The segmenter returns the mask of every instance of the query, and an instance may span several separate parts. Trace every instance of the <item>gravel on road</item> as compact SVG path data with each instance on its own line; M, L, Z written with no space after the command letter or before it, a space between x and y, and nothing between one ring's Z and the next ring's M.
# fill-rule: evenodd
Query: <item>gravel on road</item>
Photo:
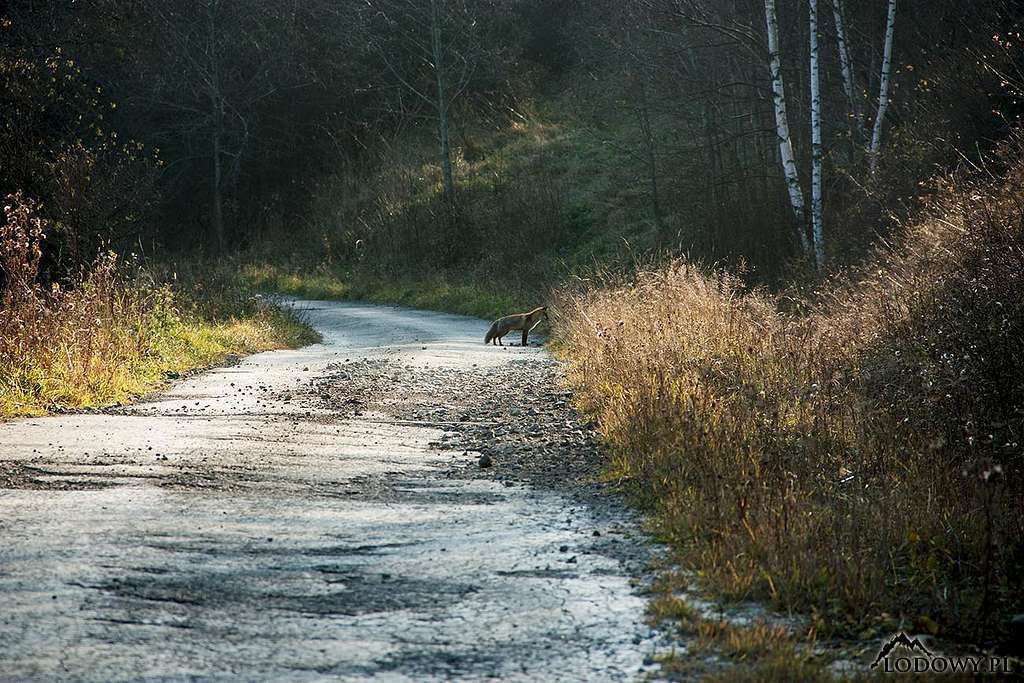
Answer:
M652 658L661 638L647 623L642 592L654 551L612 489L599 481L595 437L574 413L559 380L559 367L542 348L484 346L485 322L471 318L354 303L296 302L325 341L301 350L264 353L183 380L138 404L109 410L16 420L0 427L0 681L76 681L559 680L635 680L657 670Z

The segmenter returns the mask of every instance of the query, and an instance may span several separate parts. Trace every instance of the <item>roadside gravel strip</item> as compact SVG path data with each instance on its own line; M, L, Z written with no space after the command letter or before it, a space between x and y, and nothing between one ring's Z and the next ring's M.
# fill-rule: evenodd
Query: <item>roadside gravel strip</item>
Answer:
M659 641L644 619L645 601L637 592L652 554L629 513L592 480L597 468L593 436L577 420L557 382L559 368L541 348L484 346L485 322L471 318L352 303L296 302L325 341L302 350L269 352L182 381L147 401L117 410L18 420L0 427L0 681L119 681L524 680L634 680L658 670L651 657Z

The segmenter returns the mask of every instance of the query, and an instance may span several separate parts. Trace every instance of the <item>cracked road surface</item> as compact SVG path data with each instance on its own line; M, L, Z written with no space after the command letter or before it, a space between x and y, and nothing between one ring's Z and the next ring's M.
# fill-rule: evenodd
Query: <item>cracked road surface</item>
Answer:
M476 468L474 453L446 453L429 445L453 438L446 424L397 418L375 407L343 409L317 393L328 382L345 382L345 365L387 362L392 368L415 367L438 383L463 371L506 373L517 364L550 363L542 349L484 346L486 323L470 318L352 303L298 302L324 342L301 350L264 353L187 379L139 404L113 411L24 419L0 424L0 681L118 681L531 680L632 680L648 669L656 638L644 621L644 601L631 585L632 567L607 547L643 547L629 515L582 503L567 491L496 478L452 476L453 461ZM471 396L460 411L474 421Z

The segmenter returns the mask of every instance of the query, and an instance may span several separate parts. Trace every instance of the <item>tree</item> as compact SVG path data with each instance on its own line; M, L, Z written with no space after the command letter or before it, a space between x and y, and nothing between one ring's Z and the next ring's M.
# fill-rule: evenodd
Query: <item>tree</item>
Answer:
M98 87L64 43L79 17L73 8L53 5L44 12L28 3L17 3L0 14L0 196L21 192L32 199L48 222L45 250L48 276L57 277L91 262L100 248L123 248L152 226L149 211L157 194L154 187L158 169L150 149L112 129L108 121L116 106L103 87Z
M812 138L812 166L811 199L812 234L815 263L820 270L824 265L823 205L822 190L823 159L822 128L819 57L818 40L818 0L810 0L809 11L810 103L810 119Z
M455 201L455 185L451 152L450 135L452 106L469 85L480 56L480 48L476 40L476 22L465 0L371 0L368 6L376 12L376 18L384 21L375 43L386 68L404 89L427 106L436 120L444 198L450 207Z
M207 172L188 176L207 180L211 232L216 251L224 251L229 243L225 221L225 188L238 180L242 167L259 131L259 105L279 90L280 74L290 66L282 58L283 50L273 40L282 21L276 3L269 0L242 5L222 0L205 0L196 7L191 1L144 0L138 38L149 39L134 53L135 65L132 105L149 114L150 135L171 149L166 159L169 170L185 172L201 161Z
M886 112L889 102L889 98L896 6L896 0L889 0L880 82L878 107L874 123L869 156L870 171L872 175L876 172L881 149L883 125Z
M836 34L837 48L844 91L847 101L848 115L851 119L850 124L851 131L856 142L861 145L866 138L861 112L860 99L857 94L854 65L846 32L846 24L843 11L842 0L832 0L833 15Z
M776 128L778 139L780 160L790 200L790 204L795 216L800 244L805 254L811 254L811 247L805 231L805 216L804 199L789 128L785 88L781 65L781 57L775 0L764 0L769 56L769 65L773 97Z
M659 182L661 143L657 122L665 102L650 96L659 89L658 79L666 65L651 62L650 47L645 37L655 33L657 25L650 9L623 2L600 13L602 23L586 27L603 38L597 54L593 54L591 45L578 48L586 55L592 67L607 75L606 82L594 84L608 95L607 81L621 83L622 89L615 95L615 101L636 123L636 139L631 128L628 135L616 141L600 130L601 122L608 117L598 103L599 110L588 113L595 123L586 132L599 140L601 145L611 148L637 165L637 177L643 177L647 185L651 216L656 228L656 244L659 249L669 248L672 237L663 209L662 190ZM585 87L576 86L577 99L593 99L592 95L585 92Z

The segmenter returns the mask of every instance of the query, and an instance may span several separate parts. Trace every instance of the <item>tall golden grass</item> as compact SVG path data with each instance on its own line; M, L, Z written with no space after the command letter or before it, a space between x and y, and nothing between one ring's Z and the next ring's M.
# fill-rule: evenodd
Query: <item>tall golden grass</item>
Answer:
M18 194L6 197L0 239L0 417L42 413L55 408L101 406L122 402L160 385L169 375L218 361L227 355L299 344L308 340L309 332L299 322L273 308L254 306L235 296L227 310L211 311L212 304L198 308L166 285L158 285L142 268L123 265L114 254L104 254L63 286L39 282L47 223L36 215L31 203ZM221 305L230 299L220 292L213 303Z
M580 282L559 292L554 343L570 364L568 376L584 411L593 417L609 445L611 473L629 481L683 561L726 597L771 599L780 606L814 613L818 628L863 634L900 625L996 644L1004 637L1005 617L1024 595L1024 491L1021 477L1024 397L1024 140L1019 134L1000 151L1001 179L960 174L938 181L933 201L899 239L881 247L860 270L835 279L814 295L790 300L762 289L749 290L734 276L679 261L629 277Z

